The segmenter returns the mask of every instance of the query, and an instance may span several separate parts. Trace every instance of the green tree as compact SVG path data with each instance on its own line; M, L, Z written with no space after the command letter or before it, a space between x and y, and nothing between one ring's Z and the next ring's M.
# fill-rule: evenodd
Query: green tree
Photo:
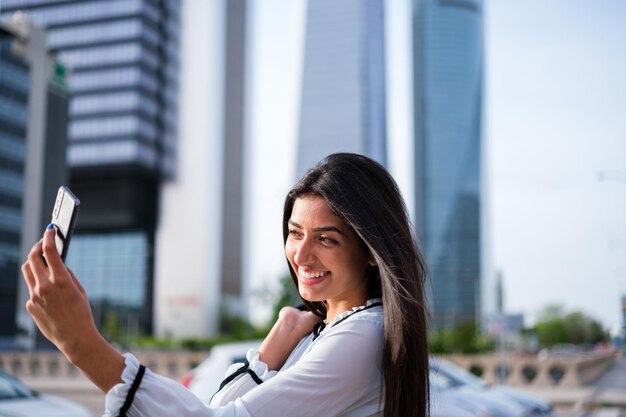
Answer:
M566 314L563 308L557 305L550 305L540 312L538 321L534 328L536 334L542 347L550 347L556 344L563 343L569 343L578 345L583 344L593 344L606 341L608 340L608 333L604 330L599 322L579 311L573 311Z
M494 344L492 339L480 333L479 329L473 321L447 328L443 328L434 330L429 334L429 348L431 353L461 353L468 354L489 351L493 349Z
M537 335L540 345L544 347L551 346L561 343L568 343L568 332L565 326L564 320L561 318L553 318L551 319L539 322L535 325L534 329Z

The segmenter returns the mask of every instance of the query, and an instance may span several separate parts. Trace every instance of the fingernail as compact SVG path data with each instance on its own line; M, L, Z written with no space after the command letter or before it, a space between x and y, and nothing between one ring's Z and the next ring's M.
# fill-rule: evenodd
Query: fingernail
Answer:
M54 224L51 223L50 225L49 223L46 229L49 230L54 228Z

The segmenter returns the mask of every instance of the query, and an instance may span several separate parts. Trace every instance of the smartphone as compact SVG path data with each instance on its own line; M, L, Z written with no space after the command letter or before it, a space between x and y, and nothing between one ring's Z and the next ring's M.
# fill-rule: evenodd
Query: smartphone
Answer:
M65 262L70 242L80 207L80 201L66 186L61 186L58 191L52 214L51 224L55 225L56 233L55 241L57 250L62 260Z

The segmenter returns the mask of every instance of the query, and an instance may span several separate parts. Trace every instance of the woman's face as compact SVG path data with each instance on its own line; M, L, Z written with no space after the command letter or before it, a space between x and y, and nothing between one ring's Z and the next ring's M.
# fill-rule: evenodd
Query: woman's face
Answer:
M286 255L297 276L300 295L307 301L327 301L329 316L332 310L338 310L334 313L348 310L352 307L364 304L367 297L367 284L366 273L368 266L368 255L362 244L352 229L330 210L325 200L318 196L302 196L295 200L288 226L289 233L285 246Z

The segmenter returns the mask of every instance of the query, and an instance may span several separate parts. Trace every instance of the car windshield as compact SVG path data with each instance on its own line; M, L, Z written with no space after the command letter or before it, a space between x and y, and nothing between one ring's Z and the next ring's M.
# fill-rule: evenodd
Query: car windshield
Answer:
M35 395L31 390L21 383L15 379L6 374L0 372L0 400L4 400L9 399L31 397Z
M455 365L445 361L439 360L436 365L441 371L447 375L458 384L466 385L467 384L477 386L484 386L486 383L482 379L467 371Z

